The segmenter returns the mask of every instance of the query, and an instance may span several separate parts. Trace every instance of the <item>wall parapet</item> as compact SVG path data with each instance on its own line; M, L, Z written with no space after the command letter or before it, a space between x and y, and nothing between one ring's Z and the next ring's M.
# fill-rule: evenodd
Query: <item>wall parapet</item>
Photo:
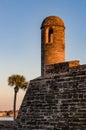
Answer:
M52 75L59 74L67 72L69 72L70 69L77 66L80 66L79 61L77 60L73 61L63 62L60 63L48 65L45 66L45 77Z

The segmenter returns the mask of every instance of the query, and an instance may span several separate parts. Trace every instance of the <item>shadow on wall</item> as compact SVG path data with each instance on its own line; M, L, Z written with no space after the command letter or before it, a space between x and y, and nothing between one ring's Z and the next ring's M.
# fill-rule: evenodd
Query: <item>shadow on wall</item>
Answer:
M86 130L86 126L83 126L83 128L82 126L80 130Z

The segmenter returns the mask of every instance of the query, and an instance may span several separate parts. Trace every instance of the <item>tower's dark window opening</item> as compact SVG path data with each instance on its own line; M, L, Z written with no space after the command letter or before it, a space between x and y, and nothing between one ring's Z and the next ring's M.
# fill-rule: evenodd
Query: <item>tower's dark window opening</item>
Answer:
M53 40L53 29L50 29L48 35L48 42L51 42L52 44Z

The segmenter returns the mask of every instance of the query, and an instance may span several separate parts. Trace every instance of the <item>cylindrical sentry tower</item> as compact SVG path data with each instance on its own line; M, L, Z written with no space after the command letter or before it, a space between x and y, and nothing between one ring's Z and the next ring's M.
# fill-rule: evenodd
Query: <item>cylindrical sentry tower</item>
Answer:
M46 66L45 68L46 65L54 64L62 62L66 61L65 60L65 30L64 32L65 28L64 23L61 18L60 18L56 16L48 16L50 17L46 17L43 21L41 25L41 75L43 78L46 74L45 73Z

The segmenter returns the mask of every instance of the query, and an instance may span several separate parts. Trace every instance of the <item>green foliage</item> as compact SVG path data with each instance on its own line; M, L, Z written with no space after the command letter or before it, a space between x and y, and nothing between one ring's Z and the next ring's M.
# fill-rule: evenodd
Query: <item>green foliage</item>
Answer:
M16 117L16 102L17 94L20 88L21 89L26 90L26 89L28 86L28 82L26 82L25 77L20 75L13 75L8 78L8 83L10 86L14 86L14 104L13 108L14 112L14 121ZM8 114L9 116L9 113Z
M8 84L11 86L15 86L21 89L25 90L27 87L29 83L27 82L26 81L24 76L18 75L13 75L9 77L8 80Z

